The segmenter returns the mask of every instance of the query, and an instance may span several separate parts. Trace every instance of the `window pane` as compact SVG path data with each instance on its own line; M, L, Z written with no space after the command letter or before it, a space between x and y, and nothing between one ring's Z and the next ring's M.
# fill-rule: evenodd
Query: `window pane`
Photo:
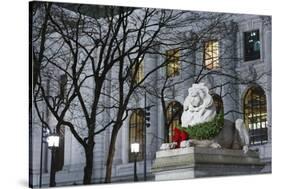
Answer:
M218 68L219 66L219 45L218 41L214 40L216 41L211 41L205 42L204 47L204 64L205 68L209 69Z
M266 97L264 92L262 88L257 86L253 87L248 90L244 100L244 119L246 127L248 127L250 136L250 143L253 144L259 144L267 142L267 116L266 101Z
M172 77L176 76L180 74L180 54L179 49L171 49L166 52L167 64L166 69L166 73L168 77Z
M245 32L244 33L244 60L246 61L255 60L260 58L260 43L259 30L253 30L255 31Z
M144 77L144 63L143 59L140 58L136 63L137 64L133 65L131 73L132 81L136 84L140 82Z

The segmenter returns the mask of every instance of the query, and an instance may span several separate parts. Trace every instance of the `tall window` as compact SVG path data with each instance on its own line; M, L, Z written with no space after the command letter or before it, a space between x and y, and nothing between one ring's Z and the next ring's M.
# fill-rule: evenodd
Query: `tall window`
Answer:
M260 43L259 30L253 30L255 31L245 32L244 33L244 60L247 61L255 60L260 58Z
M166 67L166 71L167 77L174 77L180 74L180 54L179 49L172 49L167 51L166 52L166 59L167 57L166 61L167 61Z
M140 144L140 151L137 158L138 161L143 160L143 154L144 136L144 130L145 122L144 111L141 109L137 109L132 112L129 122L129 160L130 162L134 161L134 154L132 154L130 148L132 143L136 143L135 142Z
M250 143L253 144L261 144L267 142L268 137L267 136L267 116L266 101L266 97L265 93L262 88L258 86L254 86L249 89L246 94L244 100L244 119L245 123L249 130L250 138Z
M144 65L143 61L144 63L143 59L140 58L137 63L138 64L133 65L131 73L132 79L132 81L136 84L140 82L144 77Z
M204 43L204 67L207 69L214 69L219 67L219 44L217 40L213 40Z
M217 114L222 113L224 113L223 102L221 97L217 94L212 94L213 99L215 107L216 107L216 112Z
M168 104L166 112L168 128L168 133L167 131L168 136L166 136L168 142L172 142L173 131L174 127L179 126L177 125L181 124L181 116L183 111L183 107L179 102L175 101L173 101Z

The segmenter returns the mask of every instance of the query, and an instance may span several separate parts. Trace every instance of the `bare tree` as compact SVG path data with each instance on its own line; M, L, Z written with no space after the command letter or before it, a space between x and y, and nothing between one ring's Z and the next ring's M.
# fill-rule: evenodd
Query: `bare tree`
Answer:
M135 89L151 74L164 65L164 63L150 70L142 80L138 84L128 81L136 75L140 63L138 60L143 58L145 54L152 53L155 47L159 47L159 41L164 40L168 28L180 28L178 20L183 13L164 10L148 9L137 9L121 7L104 7L104 18L94 18L83 15L80 11L83 5L78 6L76 12L71 12L59 6L53 4L52 8L45 8L45 20L42 27L51 31L46 39L46 32L42 33L40 46L34 42L34 49L39 51L40 61L34 61L34 65L40 63L38 75L34 91L34 105L40 118L38 102L41 100L56 121L56 127L58 131L61 126L67 126L73 135L84 149L85 153L86 161L84 172L84 184L89 184L91 181L93 162L93 151L95 144L95 136L107 129L108 127L112 127L112 134L108 157L106 182L110 181L112 161L114 154L114 147L117 134L124 120L124 116L128 111L126 108L129 102L130 97ZM107 94L104 88L109 76L115 71L117 71L117 86L116 91L118 92L117 103L108 107L103 104L102 96L113 98L112 94ZM97 125L97 117L107 109L116 109L116 115L113 119L101 126ZM61 75L66 78L64 90L61 90ZM174 42L166 37L166 41Z
M130 104L132 95L147 89L147 84L153 74L167 65L170 59L165 58L155 66L148 69L140 80L134 81L141 66L141 62L148 56L166 56L166 50L176 48L187 51L181 56L185 63L185 67L192 66L201 67L200 71L183 80L170 82L170 77L164 77L164 84L161 90L157 91L157 96L161 97L164 113L165 109L165 90L183 82L188 79L198 82L211 72L205 72L202 65L184 58L189 56L196 50L202 50L202 46L195 46L203 40L209 38L211 34L219 32L227 18L222 14L206 14L184 11L162 10L146 8L108 7L97 7L101 14L94 16L89 14L85 9L88 5L73 5L70 11L60 4L53 4L43 3L32 17L43 21L33 23L33 29L38 28L37 33L38 39L34 36L33 45L34 53L34 80L33 103L40 119L40 109L45 106L55 121L57 130L64 126L68 127L74 137L84 149L86 161L85 163L83 184L91 184L95 141L95 137L109 128L111 132L109 150L107 156L105 182L111 182L111 174L117 136L131 109ZM111 119L104 121L99 120L105 114ZM106 98L111 103L104 103ZM164 123L169 126L168 121Z
M111 182L111 172L115 149L115 145L118 133L130 110L129 104L133 94L136 93L143 94L142 89L147 90L148 84L151 78L156 79L150 76L155 72L158 71L169 64L170 59L173 59L173 55L167 58L166 50L175 48L180 49L192 49L195 43L198 42L199 38L195 39L194 36L193 26L199 23L205 22L205 25L196 31L200 37L205 35L204 34L215 29L219 23L221 23L223 19L227 19L222 15L208 14L202 15L195 13L183 11L160 10L152 9L142 9L138 14L134 15L140 23L141 28L137 28L138 34L134 34L136 43L140 41L136 55L131 57L131 54L126 55L125 59L118 65L116 73L116 78L111 78L112 82L112 90L117 91L113 93L115 105L111 108L115 114L112 116L116 119L112 125L112 127L109 150L107 157L105 182ZM164 56L165 58L158 62L157 66L147 69L143 76L143 78L136 82L134 80L140 67L142 61L147 56ZM126 49L124 45L120 50L120 54L126 54ZM187 51L184 56L185 58L191 51ZM147 21L152 21L152 24L151 24ZM148 28L152 26L152 30ZM143 63L146 65L149 63ZM165 89L162 92L164 93Z
M164 74L158 76L157 81L157 87L148 84L144 89L149 94L159 99L160 99L164 124L164 140L169 143L169 132L170 126L174 119L181 116L181 109L178 108L171 111L170 117L168 119L168 109L167 102L171 100L175 100L177 96L184 95L178 90L183 90L183 86L191 86L192 83L196 83L203 82L207 84L213 96L216 91L221 99L227 98L231 103L241 107L240 101L237 97L238 86L244 85L259 84L263 78L270 76L271 72L270 70L266 70L263 72L257 73L255 69L252 65L248 67L248 73L244 75L235 71L237 63L244 58L237 55L237 26L233 19L235 19L235 15L219 15L219 14L214 17L216 21L211 22L212 18L207 19L211 25L205 23L196 31L191 34L192 38L188 39L193 42L187 47L179 48L171 56L177 57L177 62L182 66L178 68L177 73L173 73L170 76L167 69ZM217 49L217 55L209 60L206 60L206 53L209 53L206 46L208 42L218 42L219 48ZM237 108L233 108L223 112L225 116L231 114L241 115L245 114ZM165 59L170 58L165 54L158 54ZM176 62L167 60L167 62L172 64ZM202 58L197 58L199 54Z

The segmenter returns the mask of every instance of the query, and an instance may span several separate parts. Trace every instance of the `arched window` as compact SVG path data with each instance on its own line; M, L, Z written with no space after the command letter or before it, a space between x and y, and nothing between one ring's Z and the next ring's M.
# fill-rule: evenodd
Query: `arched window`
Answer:
M130 147L132 143L139 143L140 145L140 147L137 159L138 161L143 160L143 149L144 139L144 135L143 130L144 132L145 121L144 112L142 109L138 109L133 111L130 117L129 124L129 160L130 162L134 161L134 156L131 152L131 151Z
M223 101L222 100L221 96L219 96L219 95L214 93L213 95L212 93L213 100L216 108L216 112L217 114L220 113L224 113Z
M176 101L173 101L168 104L166 112L168 128L168 132L165 132L169 135L167 136L166 137L166 141L167 139L169 143L170 142L172 141L173 132L173 128L181 124L181 116L183 111L183 107L180 103Z
M261 144L267 142L267 117L266 100L266 96L264 91L261 87L257 86L256 86L249 88L246 94L244 100L244 119L246 127L248 127L250 136L250 144Z

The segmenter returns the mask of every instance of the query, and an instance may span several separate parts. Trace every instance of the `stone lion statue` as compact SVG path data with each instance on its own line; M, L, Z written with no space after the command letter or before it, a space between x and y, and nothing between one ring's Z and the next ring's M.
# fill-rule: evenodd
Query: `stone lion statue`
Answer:
M186 141L182 141L180 145L181 148L196 146L197 147L206 147L215 148L234 149L241 149L246 153L248 152L249 148L249 135L247 130L245 127L242 119L237 119L234 123L226 119L225 118L223 128L217 136L210 140L203 140L191 139Z
M214 119L216 115L216 108L212 97L209 93L208 88L202 83L197 84L193 84L191 88L188 90L189 94L184 101L184 111L181 118L182 123L182 127L193 127L200 123L208 122ZM247 130L244 124L242 119L237 119L234 124L231 120L224 119L224 124L219 134L212 139L208 140L203 140L191 139L186 141L182 141L180 145L181 148L194 146L203 147L217 148L238 149L242 149L245 154L248 150L249 142L249 135ZM174 147L171 145L163 144L160 149L163 150Z
M181 118L182 123L182 127L191 127L196 124L207 122L213 120L216 115L216 107L214 106L213 99L209 92L208 88L203 84L205 83L202 83L198 84L193 84L191 88L188 89L189 94L186 98L183 105L184 109L184 111Z

